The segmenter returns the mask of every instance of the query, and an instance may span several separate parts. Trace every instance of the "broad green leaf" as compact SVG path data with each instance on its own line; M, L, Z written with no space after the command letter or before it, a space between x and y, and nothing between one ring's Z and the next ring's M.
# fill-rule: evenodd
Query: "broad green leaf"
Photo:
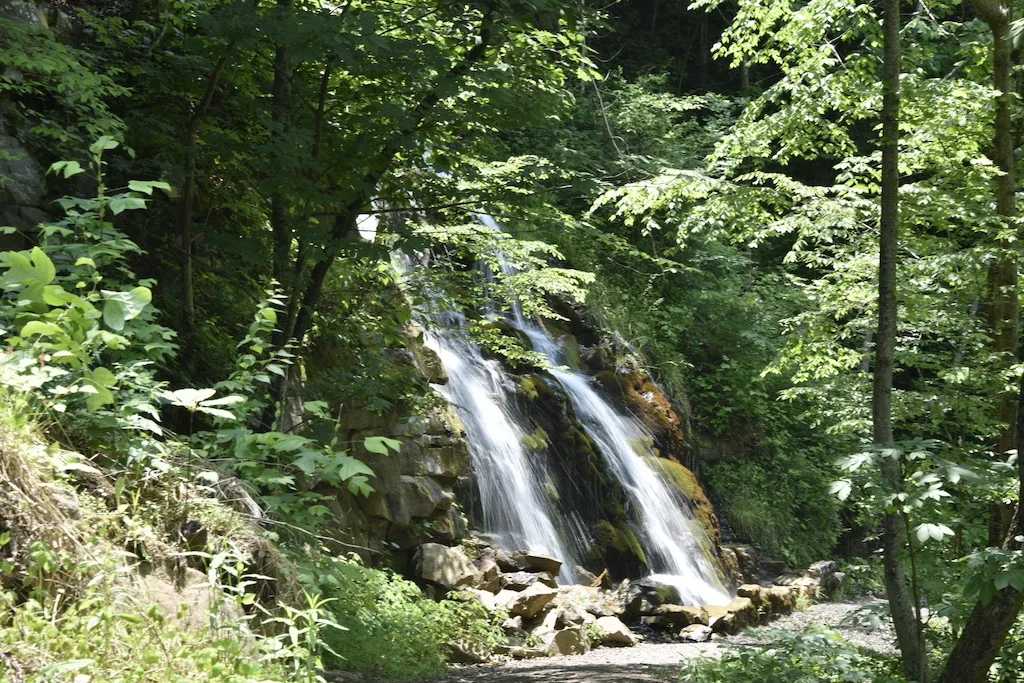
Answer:
M152 195L154 189L160 189L168 193L171 191L171 187L168 183L157 181L144 181L132 180L127 184L130 190L144 193L148 195Z
M384 455L389 455L389 449L398 452L401 448L401 442L391 438L378 436L368 437L364 440L364 446L368 452Z
M52 335L63 334L62 328L54 323L39 321L30 321L23 326L20 332L20 336L24 338L36 335L44 335L48 336Z

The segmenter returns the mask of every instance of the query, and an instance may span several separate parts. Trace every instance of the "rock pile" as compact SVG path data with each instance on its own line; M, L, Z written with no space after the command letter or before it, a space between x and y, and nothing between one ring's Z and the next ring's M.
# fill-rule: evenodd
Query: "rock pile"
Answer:
M503 610L508 616L502 625L509 643L499 649L499 654L522 658L585 653L594 646L631 646L642 639L631 627L655 631L662 637L688 642L704 642L716 635L734 634L745 628L762 624L795 610L799 599L826 599L844 579L833 561L817 562L802 574L782 574L773 584L743 583L729 605L681 606L678 591L651 578L624 581L609 589L598 586L558 585L556 580L562 564L556 559L534 553L506 551L485 546L472 547L473 560L464 548L431 543L419 546L414 557L414 573L421 581L447 591L453 591L460 599L476 601L491 610ZM460 662L484 661L486 654L468 651L453 644L453 657Z

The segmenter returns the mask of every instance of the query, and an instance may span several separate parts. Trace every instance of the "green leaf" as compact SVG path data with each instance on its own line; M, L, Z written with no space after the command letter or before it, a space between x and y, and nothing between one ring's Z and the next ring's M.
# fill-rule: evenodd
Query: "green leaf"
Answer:
M132 180L127 184L130 190L144 193L148 195L152 195L154 189L160 189L168 193L171 191L171 187L168 183L157 181L144 181Z
M20 332L20 337L25 338L36 335L43 335L47 336L61 334L63 333L62 328L54 323L39 321L30 321L23 326Z
M59 161L52 164L47 173L61 173L62 171L64 179L86 172L77 161Z
M378 436L368 437L364 440L364 446L368 452L384 455L389 455L389 449L398 452L401 448L401 442L391 438Z
M99 138L89 148L90 152L95 155L99 154L103 151L116 148L120 143L111 136L104 135Z

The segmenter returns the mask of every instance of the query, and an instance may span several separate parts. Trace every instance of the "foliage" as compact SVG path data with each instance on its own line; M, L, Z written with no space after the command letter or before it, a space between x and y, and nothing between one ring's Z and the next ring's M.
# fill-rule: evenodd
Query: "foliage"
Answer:
M124 122L113 111L115 102L129 94L128 88L116 81L122 73L119 69L104 70L96 56L89 51L70 46L61 41L53 27L14 22L10 19L0 19L0 97L13 104L14 123L23 139L37 148L50 148L59 155L75 152L100 137L124 135ZM9 110L5 105L5 119Z
M434 601L425 596L416 585L392 573L362 566L356 559L322 556L300 567L301 580L331 600L328 607L338 621L349 628L345 631L332 631L325 636L331 650L338 655L327 658L331 666L399 679L412 679L443 673L448 656L448 643L458 642L464 647L488 653L505 640L500 625L504 618L503 613L490 611L475 600L463 601L452 599Z
M754 680L764 683L894 683L903 680L893 673L893 663L844 641L838 633L822 628L811 628L798 633L781 630L769 630L760 635L771 640L768 645L752 647L737 646L726 648L720 660L697 659L685 664L678 680L688 683L723 683L739 680Z

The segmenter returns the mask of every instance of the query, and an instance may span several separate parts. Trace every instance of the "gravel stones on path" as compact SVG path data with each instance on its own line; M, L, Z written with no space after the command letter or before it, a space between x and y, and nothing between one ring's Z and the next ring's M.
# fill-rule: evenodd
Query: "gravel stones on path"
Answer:
M599 648L579 656L563 656L524 660L514 660L498 665L468 666L457 670L431 683L663 683L674 680L682 661L697 657L720 656L723 645L728 643L753 646L770 644L772 639L765 637L772 628L798 632L811 625L824 626L838 631L850 642L881 653L893 652L894 638L891 631L843 625L842 621L853 612L869 603L857 602L820 603L779 619L749 635L743 634L706 643L646 643L626 648Z

